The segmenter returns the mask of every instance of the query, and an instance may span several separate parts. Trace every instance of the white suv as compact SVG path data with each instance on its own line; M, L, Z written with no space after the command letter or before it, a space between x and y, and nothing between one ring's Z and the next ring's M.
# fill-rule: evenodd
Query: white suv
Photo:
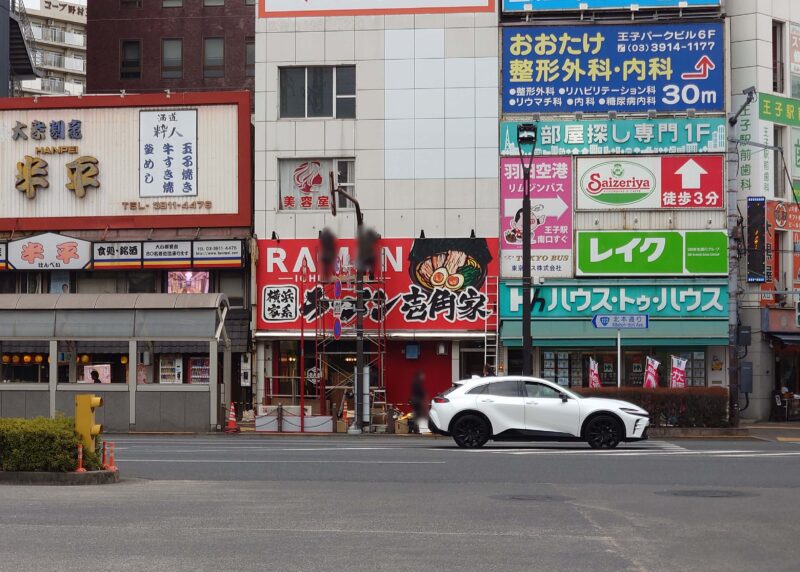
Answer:
M431 405L429 427L435 433L452 437L461 448L481 448L489 439L515 441L540 440L569 441L586 441L592 448L614 448L622 441L646 440L649 423L649 412L629 402L603 398L584 397L543 379L510 376L478 378L457 382L453 387L434 398Z

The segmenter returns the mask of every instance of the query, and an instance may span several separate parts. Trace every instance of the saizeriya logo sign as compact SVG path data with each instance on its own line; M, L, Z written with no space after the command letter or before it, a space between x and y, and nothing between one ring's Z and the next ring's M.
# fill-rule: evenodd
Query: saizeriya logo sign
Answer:
M656 178L654 173L641 164L622 160L615 160L598 164L584 173L580 181L581 191L596 201L610 205L626 205L635 203L644 199L651 195L656 190Z

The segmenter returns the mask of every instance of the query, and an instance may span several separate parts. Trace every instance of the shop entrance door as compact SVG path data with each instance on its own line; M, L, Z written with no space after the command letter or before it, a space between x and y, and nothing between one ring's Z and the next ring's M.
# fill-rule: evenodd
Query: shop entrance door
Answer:
M460 350L459 379L470 379L473 375L482 376L483 374L484 362L484 351L481 349L469 348Z

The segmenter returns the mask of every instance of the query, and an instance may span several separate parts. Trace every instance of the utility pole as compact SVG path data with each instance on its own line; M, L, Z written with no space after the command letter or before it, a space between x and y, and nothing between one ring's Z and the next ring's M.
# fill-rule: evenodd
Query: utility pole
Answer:
M523 362L522 376L532 376L532 341L531 326L532 318L531 257L531 205L530 198L531 170L538 132L536 124L520 124L517 128L517 143L523 175L523 211L522 222L523 226L522 241L522 266L522 296L523 300L522 311L522 358ZM531 152L526 165L522 145L532 145Z
M738 425L739 391L739 353L738 338L739 326L738 297L739 251L738 241L742 238L739 226L739 215L737 206L738 192L738 173L733 173L729 167L728 178L728 187L727 216L729 243L729 333L728 356L729 388L729 405L730 417L732 425ZM729 117L728 121L730 130L735 130L739 117L756 98L756 89L752 87L743 91L746 99L737 112ZM728 138L728 150L727 157L728 163L738 164L738 158L735 162L731 158L738 154L739 139L732 132Z

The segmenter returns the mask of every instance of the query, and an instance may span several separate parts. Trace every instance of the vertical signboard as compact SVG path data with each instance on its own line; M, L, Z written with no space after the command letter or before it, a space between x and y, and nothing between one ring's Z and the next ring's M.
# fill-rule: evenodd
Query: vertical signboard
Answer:
M766 281L766 201L764 197L754 197L750 196L747 203L747 281L751 283L762 283Z
M502 56L502 96L504 113L559 113L580 111L589 112L645 112L650 109L673 112L691 108L700 111L721 111L725 110L723 24L713 23L581 26L509 27L503 29Z
M572 274L572 159L568 157L538 157L533 160L531 175L531 234L532 252L531 271L533 276L550 277L566 277ZM504 277L522 276L522 202L524 187L522 168L519 158L501 158L501 270Z
M139 139L140 151L139 159L140 197L168 197L197 196L197 110L171 110L140 111Z

